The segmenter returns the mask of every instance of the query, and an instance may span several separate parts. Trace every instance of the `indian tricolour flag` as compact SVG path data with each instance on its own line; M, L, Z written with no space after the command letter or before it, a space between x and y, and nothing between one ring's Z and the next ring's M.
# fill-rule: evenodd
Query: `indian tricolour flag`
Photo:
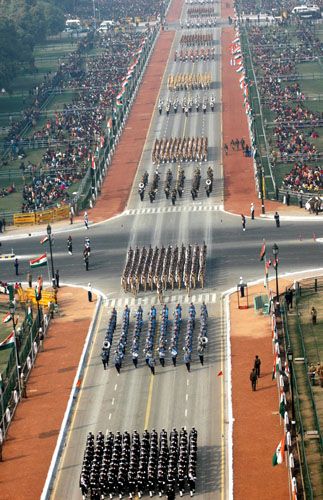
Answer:
M284 436L278 445L273 456L272 463L273 466L275 466L284 462L285 450L285 436Z
M50 237L46 236L40 240L41 245L42 244L46 243L49 239L49 238Z
M47 255L46 253L37 258L30 260L30 267L34 268L43 266L47 265Z
M12 331L0 344L0 350L2 350L7 349L14 346L14 331Z
M2 323L8 323L11 319L12 317L10 313L8 312L4 317L2 321Z

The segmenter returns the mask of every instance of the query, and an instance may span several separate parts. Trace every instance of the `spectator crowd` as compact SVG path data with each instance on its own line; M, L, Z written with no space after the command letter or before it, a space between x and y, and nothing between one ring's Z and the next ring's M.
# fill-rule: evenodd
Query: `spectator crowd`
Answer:
M269 143L272 164L278 168L278 164L285 163L294 163L292 170L283 180L283 187L293 190L312 191L316 192L322 189L322 169L318 166L313 166L313 163L319 164L322 159L322 153L317 145L323 123L323 113L319 111L313 111L314 105L310 105L298 81L298 65L305 62L316 62L323 54L323 44L315 35L312 27L307 24L289 26L284 23L277 23L267 25L254 25L248 27L248 38L261 100L270 117L266 122L266 128L269 133Z
M99 34L91 31L78 42L76 50L60 65L55 75L44 78L44 83L35 88L33 105L26 109L21 120L12 124L7 140L16 151L23 151L24 142L19 134L27 124L31 125L33 130L28 140L47 146L39 168L33 165L28 165L28 171L32 173L32 182L24 184L22 211L25 212L42 209L57 203L69 202L69 187L84 176L88 168L98 155L99 149L105 145L104 130L108 119L114 108L117 96L120 92L130 66L138 56L143 46L151 41L153 33L149 27L144 30L128 29L116 29L111 26L107 32ZM127 1L108 0L114 18L121 20L124 16L133 14L140 15L158 13L161 3L157 1L140 0L133 4ZM59 110L48 115L37 128L37 122L41 116L40 108L51 91L58 93L69 92L73 94L73 99Z

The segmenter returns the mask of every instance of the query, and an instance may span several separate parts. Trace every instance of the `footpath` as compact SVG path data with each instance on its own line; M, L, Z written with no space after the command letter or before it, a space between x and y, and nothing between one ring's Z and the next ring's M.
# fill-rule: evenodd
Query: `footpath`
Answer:
M58 293L59 313L51 322L44 343L44 351L39 353L27 384L27 399L23 399L18 406L12 423L9 428L8 435L3 448L3 461L0 465L0 496L2 500L29 500L33 498L40 498L56 443L85 340L92 318L96 302L95 295L92 303L88 303L87 292L80 288L61 287Z
M266 294L263 284L249 287L249 309L239 311L236 292L230 296L230 325L232 376L233 435L233 483L235 500L260 500L270 500L274 498L289 499L288 478L288 470L285 464L273 467L272 458L276 448L283 436L283 428L280 422L278 397L276 380L272 380L273 355L272 348L272 334L269 316L256 313L253 306L253 296ZM258 380L256 393L252 391L249 376L254 362L255 354L261 358L261 376ZM293 284L292 280L280 279L280 291Z

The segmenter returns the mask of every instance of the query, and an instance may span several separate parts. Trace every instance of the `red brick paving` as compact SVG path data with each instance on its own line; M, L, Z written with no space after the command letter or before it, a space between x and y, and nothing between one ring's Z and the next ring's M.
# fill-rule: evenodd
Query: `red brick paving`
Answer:
M243 103L243 95L239 85L240 74L236 72L236 67L230 66L230 50L232 41L235 37L235 33L233 27L229 27L222 30L221 44L222 56L222 107L223 111L222 115L223 125L223 144L228 144L229 148L229 155L223 155L224 185L224 205L226 210L236 213L249 215L251 201L255 204L257 216L261 213L261 204L256 191L254 175L253 159L244 157L241 151L233 151L230 146L231 139L240 138L244 138L246 143L250 145L249 132L247 120ZM265 203L266 211L287 210L284 205L266 200Z
M276 448L283 435L283 428L280 424L278 411L279 405L278 401L276 381L272 381L272 365L273 361L271 333L270 325L268 316L256 315L253 306L253 296L265 293L262 285L249 288L249 302L252 306L247 310L238 310L236 294L232 295L230 303L231 329L232 379L233 415L234 420L233 429L233 464L234 500L272 500L276 498L289 499L288 480L288 470L284 464L272 467L272 457ZM256 353L261 358L261 373L256 392L252 392L249 376ZM290 284L287 280L282 280L281 289Z
M3 448L3 457L4 461L0 463L0 500L26 500L35 499L40 497L57 440L62 420L64 415L84 343L94 310L94 303L89 303L87 299L87 292L81 289L62 287L58 296L60 312L58 317L53 320L44 343L44 352L39 353L27 385L27 398L19 404Z
M89 220L96 222L107 219L122 212L125 208L141 156L149 128L153 111L159 91L168 57L175 33L174 31L163 31L160 35L155 47L155 49L150 61L128 119L107 174L101 193L93 210L89 211Z
M172 3L172 4L169 9L169 11L166 17L166 20L168 23L176 21L180 19L182 9L184 4L184 0L174 0Z

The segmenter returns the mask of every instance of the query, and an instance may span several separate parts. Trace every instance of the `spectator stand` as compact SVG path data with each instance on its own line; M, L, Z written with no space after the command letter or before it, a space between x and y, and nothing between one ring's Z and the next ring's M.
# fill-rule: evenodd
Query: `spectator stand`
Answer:
M50 316L49 311L45 313L42 307L37 308L30 316L28 310L28 305L21 305L25 311L25 318L21 325L16 328L16 337L20 366L19 372L21 378L18 382L18 376L15 349L14 347L10 348L11 351L5 368L1 371L1 384L0 397L1 401L0 408L0 442L4 441L9 427L17 407L21 398L28 396L24 391L31 371L39 350L40 340L40 333L39 328L42 327L43 335L46 336L47 331L50 321Z
M289 380L288 411L290 419L290 411L294 414L296 423L292 433L292 441L298 448L302 466L304 488L307 498L314 498L322 489L321 461L323 446L321 427L323 415L320 409L323 396L322 389L318 384L312 387L310 369L312 363L317 367L322 358L323 346L320 340L320 325L310 326L310 317L309 306L315 304L322 311L321 307L323 290L323 279L319 278L311 278L294 284L295 294L294 308L290 310L286 303L281 299L282 323L282 337L278 334L278 344L280 348L280 365L285 366L285 371ZM281 356L281 338L283 339L285 358ZM289 363L285 360L289 357ZM290 401L292 392L293 396Z
M288 78L297 63L298 67L307 67L302 71L310 71L314 64L314 68L321 69L320 62L321 47L317 42L310 28L302 31L297 31L297 27L288 26L289 32L300 37L300 44L295 49L295 56L286 52L286 62L283 55L276 60L270 53L270 59L266 59L266 50L261 48L260 40L264 42L267 32L273 31L279 41L283 42L286 26L280 27L275 25L271 28L248 28L242 25L236 33L240 38L243 57L242 61L243 65L238 71L243 70L240 82L245 94L246 110L249 117L250 130L254 145L254 153L259 185L268 184L264 194L271 198L277 198L278 189L282 179L278 174L282 169L276 167L272 153L272 139L267 140L267 134L271 128L275 131L274 139L278 128L276 118L273 124L273 113L270 109L274 110L278 103L278 122L286 120L282 125L288 132L287 138L292 133L295 137L295 144L290 152L282 154L283 161L321 161L321 154L311 142L312 137L319 147L317 128L321 126L321 112L310 111L316 106L307 101L307 97L304 105L304 95L300 90L299 84L295 87L288 85L284 87L282 76ZM234 46L234 61L241 58L238 49ZM275 49L269 38L265 45L272 48L275 56ZM286 98L298 102L294 107L290 102L286 105ZM311 135L310 141L306 139L307 129ZM306 55L315 49L317 55ZM287 150L287 143L284 138L283 148ZM254 58L257 66L257 76L254 68L254 62ZM281 94L285 101L278 102ZM280 75L282 67L286 75ZM289 56L291 60L290 66L287 62ZM294 119L294 124L290 118L290 114ZM275 76L275 69L279 73ZM292 90L296 88L297 94ZM305 56L301 51L305 50ZM317 61L311 64L311 60ZM280 43L279 47L285 46ZM250 47L250 36L252 45ZM290 51L288 44L286 48Z

